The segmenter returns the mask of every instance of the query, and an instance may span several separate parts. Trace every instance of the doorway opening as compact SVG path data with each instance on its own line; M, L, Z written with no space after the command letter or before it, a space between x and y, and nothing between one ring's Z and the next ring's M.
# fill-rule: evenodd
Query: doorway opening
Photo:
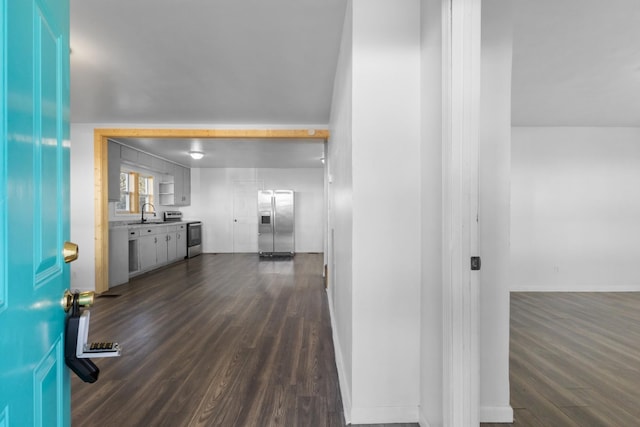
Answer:
M155 129L121 128L106 129L95 128L94 133L94 177L95 235L95 289L98 294L108 291L108 269L109 265L108 256L109 252L108 241L109 224L108 219L108 193L107 189L108 175L108 138L155 138L164 139L189 138L212 139L216 138L237 139L251 138L268 140L277 139L287 139L292 140L311 139L327 141L329 136L329 131L325 129Z

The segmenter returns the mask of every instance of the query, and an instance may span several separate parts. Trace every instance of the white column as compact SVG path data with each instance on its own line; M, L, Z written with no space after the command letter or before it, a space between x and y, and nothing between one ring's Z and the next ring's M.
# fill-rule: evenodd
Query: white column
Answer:
M470 271L470 257L477 254L478 235L477 231L478 193L478 126L480 75L480 0L443 0L443 215L443 375L444 403L443 418L445 426L478 426L478 389L479 381L478 358L478 273Z

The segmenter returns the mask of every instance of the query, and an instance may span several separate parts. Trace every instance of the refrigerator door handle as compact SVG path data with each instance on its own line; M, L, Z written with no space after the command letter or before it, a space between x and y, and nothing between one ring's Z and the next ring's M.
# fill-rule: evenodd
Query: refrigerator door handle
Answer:
M275 196L272 196L271 204L272 208L272 235L275 241L276 229L276 224L277 220L276 217L277 213L276 208L276 201Z

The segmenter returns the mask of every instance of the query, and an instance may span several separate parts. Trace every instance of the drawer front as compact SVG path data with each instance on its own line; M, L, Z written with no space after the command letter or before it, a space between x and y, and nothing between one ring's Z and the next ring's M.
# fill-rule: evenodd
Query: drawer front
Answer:
M138 229L129 229L128 231L128 235L130 239L133 238L137 238L140 234Z
M145 227L140 229L140 235L142 236L147 235L151 235L156 234L156 229L153 227Z
M167 226L148 226L144 227L141 227L139 230L141 236L148 235L166 234L167 232Z

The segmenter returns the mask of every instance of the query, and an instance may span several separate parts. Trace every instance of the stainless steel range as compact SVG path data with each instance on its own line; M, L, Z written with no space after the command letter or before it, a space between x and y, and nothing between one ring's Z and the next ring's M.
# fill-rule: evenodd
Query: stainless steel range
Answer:
M199 221L187 222L187 258L191 258L196 256L202 253L201 245L202 241L202 223Z
M192 258L202 253L201 245L202 243L202 221L187 221L187 258ZM183 221L182 212L178 211L164 211L164 222L172 222Z

